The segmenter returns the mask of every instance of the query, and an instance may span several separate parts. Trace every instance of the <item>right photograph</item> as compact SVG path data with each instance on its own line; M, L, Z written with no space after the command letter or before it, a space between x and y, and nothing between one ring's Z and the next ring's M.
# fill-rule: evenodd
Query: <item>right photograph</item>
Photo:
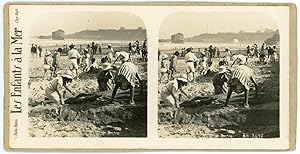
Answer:
M158 57L159 64L158 69L158 134L160 138L276 138L280 137L279 112L279 82L280 36L280 30L275 21L268 14L242 11L226 12L216 11L218 12L180 12L167 16L162 23L160 27Z

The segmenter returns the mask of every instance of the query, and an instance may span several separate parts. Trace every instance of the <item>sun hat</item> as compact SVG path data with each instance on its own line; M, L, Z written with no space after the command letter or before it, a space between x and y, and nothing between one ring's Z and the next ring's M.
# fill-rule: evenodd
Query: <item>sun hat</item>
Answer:
M241 55L236 58L240 59L240 62L239 60L238 64L242 64L242 65L246 63L247 61L247 57L242 55Z
M234 61L238 58L237 55L233 55L232 58L233 62Z
M116 52L115 56L117 57L122 56L121 60L127 61L128 59L129 61L129 53L128 53L124 51L118 51L120 52Z
M107 45L111 47L113 45L109 44Z
M168 58L168 55L167 54L163 54L162 57L162 59L164 59Z
M228 69L224 66L220 66L219 69L219 73L225 73L227 70Z
M74 78L73 73L69 70L68 70L61 76L65 77L69 79L73 79Z
M186 74L182 74L176 79L181 81L184 82L188 82L187 77L187 75Z
M70 48L74 48L75 46L76 45L72 44L68 47Z
M103 66L103 70L107 70L112 69L112 67L110 63L107 62L102 64Z

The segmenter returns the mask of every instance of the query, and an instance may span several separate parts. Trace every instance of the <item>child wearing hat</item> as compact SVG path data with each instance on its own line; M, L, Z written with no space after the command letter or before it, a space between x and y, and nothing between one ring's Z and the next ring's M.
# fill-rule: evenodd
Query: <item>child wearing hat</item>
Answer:
M76 46L72 44L68 47L70 47L70 51L68 53L68 57L71 63L71 66L73 67L69 68L73 71L75 71L75 77L78 76L78 71L79 67L78 64L78 60L80 61L81 56L78 51L74 48Z
M130 57L130 54L124 51L118 51L120 52L116 52L115 56L116 58L114 62L113 63L113 64L120 60L122 63L128 61L129 61Z
M163 54L162 57L161 63L160 74L161 72L160 82L162 83L168 75L170 62L169 61L167 58L168 58L168 55L167 54Z
M101 65L103 65L103 69L97 74L97 79L99 91L103 91L112 90L114 86L113 75L112 70L113 68L110 63L106 62Z
M169 69L170 73L169 71L169 77L168 77L170 81L172 79L173 81L173 76L176 71L177 73L177 62L178 56L181 54L177 51L175 51L175 53L171 56L170 61Z
M119 69L118 70L117 74L114 80L115 82L115 86L112 95L110 103L112 103L118 89L120 88L123 90L130 90L130 104L135 104L134 97L135 88L136 84L136 79L138 80L141 88L141 93L142 95L143 87L143 83L139 74L138 73L138 67L131 62L121 61L123 62Z
M226 64L227 65L229 65L229 63L231 59L232 54L228 47L226 47L225 50L225 58L224 56Z
M219 72L212 78L214 79L212 79L215 92L215 94L226 94L228 89L228 85L229 77L230 73L225 66L220 66L219 68Z
M188 48L186 51L187 51L187 55L186 53L184 60L185 58L186 68L187 75L189 78L191 82L192 80L195 84L195 77L196 79L195 72L196 72L195 63L199 62L198 61L198 59L192 51L193 51L192 48ZM193 77L190 77L191 76Z
M114 52L114 50L111 44L108 44L108 52L106 53L106 57L107 57L109 62L112 63Z
M54 53L52 56L52 73L51 77L55 77L57 76L56 72L59 68L60 64L60 55L63 50L61 49L63 48L58 48Z
M89 53L88 49L84 49L84 53L83 57L82 61L83 59L84 68L84 72L87 72L88 67L90 66L91 58L90 54Z
M50 57L51 53L49 50L46 50L45 56L44 59L44 70L43 79L45 79L45 77L48 71L49 69L50 71L51 67L52 58Z
M242 62L243 62L245 65L248 59L246 56L242 55L233 55L232 58L233 62L231 66L231 68L234 64L238 64Z
M165 103L170 104L177 108L179 105L176 96L176 92L177 94L178 90L182 93L187 97L189 97L182 88L185 86L187 86L188 80L187 81L187 76L186 74L182 74L182 75L174 80L168 82L162 90L161 93L161 101L163 101Z
M85 71L89 74L94 74L99 72L100 70L100 69L97 63L95 58L92 57L90 60L91 61L89 65L89 67L88 65Z
M45 91L45 95L48 99L48 102L52 102L53 101L56 103L60 104L64 104L64 100L63 93L64 89L68 90L72 95L75 95L75 93L70 90L67 85L67 84L72 82L73 78L74 78L72 72L69 70L68 70L61 76L57 77L50 81L49 85L46 87Z
M246 108L250 108L249 103L248 105L249 92L251 81L255 86L256 94L257 96L258 90L258 86L254 79L254 75L252 69L245 65L246 61L246 58L242 58L237 60L239 65L233 72L229 80L229 87L228 91L225 105L227 106L228 103L230 98L233 91L237 93L242 93L243 91L245 95L244 106Z
M215 75L217 71L215 67L214 66L212 61L209 61L207 65L208 67L201 72L202 75L206 77L211 77Z

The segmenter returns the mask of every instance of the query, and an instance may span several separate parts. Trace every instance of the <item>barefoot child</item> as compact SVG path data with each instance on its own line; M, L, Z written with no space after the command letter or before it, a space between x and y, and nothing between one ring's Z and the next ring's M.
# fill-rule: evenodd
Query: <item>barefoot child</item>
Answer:
M115 78L115 86L112 95L110 103L112 103L118 89L121 88L122 90L126 90L130 89L130 104L135 104L134 97L135 83L136 79L139 81L141 89L141 93L142 95L143 88L143 84L141 79L138 73L138 67L132 63L127 61L129 60L128 58L130 57L124 57L122 60L122 64L118 70L117 74Z
M60 65L60 55L63 50L61 49L63 48L58 48L54 53L52 57L52 73L51 77L55 77L57 76L56 71L59 69Z
M174 55L171 56L170 60L169 71L170 71L168 79L171 80L175 79L173 77L174 73L176 73L177 71L177 62L178 56L181 54L177 51L175 51Z
M83 71L86 72L88 71L88 67L90 66L91 58L90 53L89 55L88 49L84 49L84 53L83 57L82 61L83 60L84 67Z
M215 94L226 94L228 89L228 85L229 77L229 72L225 66L220 66L219 68L219 72L214 76L212 82L213 80L213 85L215 90Z
M45 77L48 77L46 76L49 69L50 72L51 70L50 71L51 67L52 58L50 57L51 53L51 52L47 50L45 54L44 61L44 70L43 79L45 79Z
M103 67L102 71L99 72L97 76L97 80L99 89L99 91L103 91L112 90L114 86L113 75L112 71L111 71L113 68L110 63L107 62L102 64L103 66Z
M245 99L244 102L244 107L246 108L250 108L249 103L248 105L249 91L251 82L253 82L255 86L256 94L257 95L258 90L258 86L254 79L254 77L253 73L251 69L245 65L246 61L246 58L240 58L242 59L238 59L239 66L234 70L229 80L229 87L228 91L225 105L227 106L232 93L234 90L236 93L240 93L244 92Z
M169 62L168 58L167 60L168 56L167 54L163 54L162 56L161 65L160 71L161 75L160 78L161 78L160 80L161 84L168 76L169 68Z
M63 92L64 94L64 89L68 90L72 95L75 95L75 93L70 90L67 85L67 84L72 82L73 78L74 78L72 72L69 70L68 70L61 76L57 77L50 81L50 84L46 87L45 92L45 96L49 99L48 102L53 102L60 104L64 104L64 99Z
M174 80L168 82L162 90L161 93L161 100L165 103L170 104L177 108L179 107L179 105L176 96L177 91L180 90L181 94L182 93L187 97L189 97L184 91L182 88L182 87L187 86L188 80L187 81L187 76L186 74L182 74L181 77L177 78Z

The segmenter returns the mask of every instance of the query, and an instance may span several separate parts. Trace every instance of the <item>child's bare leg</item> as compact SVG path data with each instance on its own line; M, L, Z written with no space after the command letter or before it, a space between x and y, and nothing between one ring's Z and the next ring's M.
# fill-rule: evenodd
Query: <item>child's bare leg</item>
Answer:
M110 102L111 103L113 103L113 100L115 96L117 91L120 86L119 84L116 84L114 88Z
M193 72L193 83L195 83L195 72Z
M234 89L231 85L228 90L227 96L225 104L225 106L227 106L231 96Z
M47 69L44 69L43 79L45 79L46 73L47 73Z
M56 75L56 67L54 67L52 73L51 77L55 77Z
M249 96L249 90L245 90L244 97L245 95L244 107L248 108L249 107L250 107L248 102Z
M135 104L134 97L134 92L135 88L134 87L130 87L130 104Z

